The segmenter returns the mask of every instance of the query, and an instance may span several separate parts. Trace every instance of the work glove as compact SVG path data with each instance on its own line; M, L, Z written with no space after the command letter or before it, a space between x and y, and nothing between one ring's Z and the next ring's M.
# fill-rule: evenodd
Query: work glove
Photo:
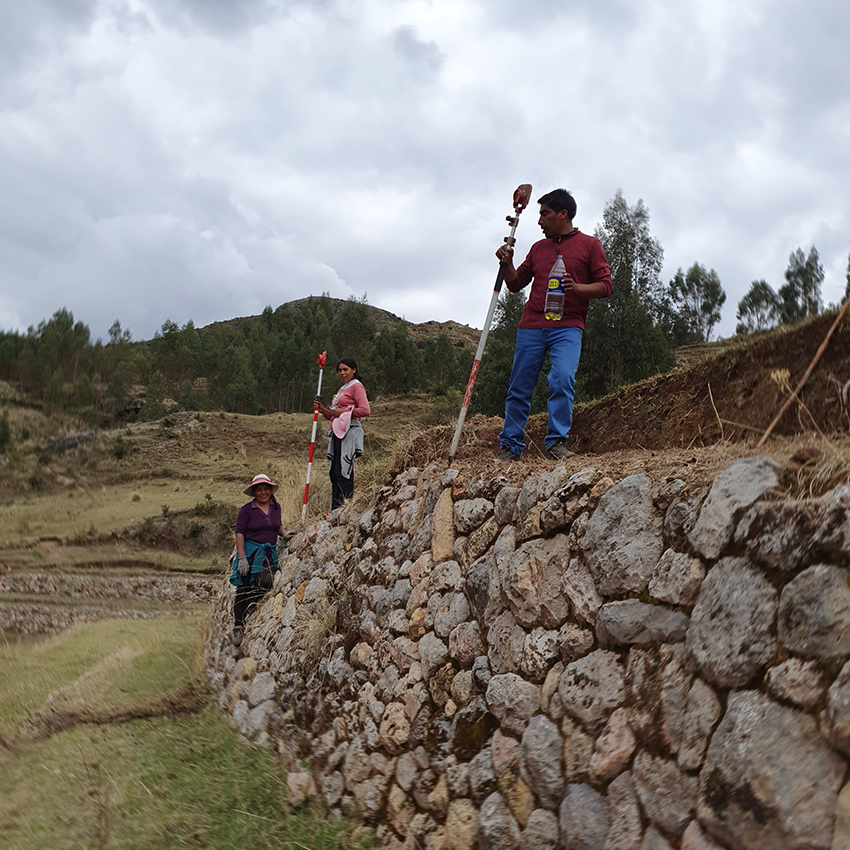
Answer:
M250 564L247 557L237 557L237 571L240 577L245 578L249 575L250 571Z

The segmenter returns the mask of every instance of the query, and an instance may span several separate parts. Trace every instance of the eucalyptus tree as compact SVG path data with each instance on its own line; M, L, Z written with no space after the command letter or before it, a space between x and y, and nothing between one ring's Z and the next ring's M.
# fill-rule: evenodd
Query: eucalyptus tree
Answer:
M726 294L722 287L718 274L714 269L708 270L696 261L685 274L680 267L669 286L669 294L677 312L682 316L686 329L686 338L689 343L706 342L710 339L712 330L721 317L721 309L726 300Z
M676 359L664 331L666 292L660 276L664 253L660 242L650 234L649 212L641 199L631 208L619 189L614 198L605 205L602 224L596 228L595 235L602 242L612 274L613 292L609 298L592 300L585 325L580 366L577 375L577 399L592 398L613 392L621 385L637 381L672 368Z
M749 334L770 329L776 326L780 320L780 300L777 294L764 279L752 281L749 291L738 303L736 316L737 320L736 334Z
M797 248L789 257L789 263L784 274L786 283L778 290L780 315L783 323L791 323L820 313L823 307L821 290L824 279L824 271L816 248L813 246L806 256L801 248Z

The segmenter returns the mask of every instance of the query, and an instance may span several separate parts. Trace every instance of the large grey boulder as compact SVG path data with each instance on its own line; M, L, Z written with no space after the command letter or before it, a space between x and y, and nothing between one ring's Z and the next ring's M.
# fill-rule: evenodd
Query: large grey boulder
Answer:
M687 554L668 549L664 552L655 569L649 585L650 594L653 599L677 605L690 606L696 601L700 586L705 576L705 569L700 560Z
M747 511L735 530L735 541L742 545L752 560L767 567L790 572L817 562L842 563L850 550L850 522L847 517L850 506L850 488L843 485L832 490L819 499L782 502L760 502Z
M783 588L780 600L778 620L778 636L783 645L788 649L806 658L828 658L850 652L850 588L847 583L848 576L846 568L824 565L817 565L804 570Z
M468 775L470 787L470 793L474 802L480 806L483 801L496 787L496 781L491 750L488 746L470 760Z
M700 511L699 517L689 537L692 547L705 558L714 559L720 556L732 536L736 523L745 511L767 491L779 483L780 466L774 461L762 456L738 460L729 468L717 476Z
M611 716L604 730L596 742L595 748L590 764L590 771L593 777L600 781L611 779L621 772L631 758L636 746L636 740L633 732L628 723L628 713L624 708L618 708Z
M591 625L595 623L596 615L603 602L589 570L578 558L571 560L563 576L563 592L570 603L573 611L578 619Z
M520 755L521 774L544 808L555 809L560 801L564 790L565 784L561 767L563 742L557 727L546 716L538 715L531 719L522 736Z
M763 664L775 655L776 640L774 629L777 605L777 592L760 571L751 566L744 558L726 558L719 562L709 573L702 585L697 603L692 614L686 645L705 676L710 682L723 687L737 687L747 684Z
M700 822L713 834L736 850L828 850L832 840L837 797L847 766L845 760L829 748L821 736L813 718L801 712L775 704L757 691L731 693L729 697L727 711L712 739L700 777L698 814Z
M470 566L465 577L465 590L473 615L478 622L485 626L490 626L496 617L504 608L501 597L500 586L500 574L496 567L496 560L494 555L491 551Z
M643 833L643 828L639 803L631 772L625 772L616 777L610 784L608 788L609 815L610 827L604 850L639 850Z
M521 492L520 488L508 486L501 489L495 500L494 506L495 518L500 525L505 525L514 521L516 518L518 510L518 500Z
M276 684L274 678L270 672L263 672L256 675L248 689L247 700L249 705L253 708L268 700L272 699L275 689Z
M551 668L560 657L558 637L559 633L554 630L546 630L539 627L532 630L525 638L521 664L521 668L524 675L534 682L543 682Z
M487 688L486 697L488 709L498 720L502 729L505 734L522 734L529 720L539 707L539 688L512 673L493 676Z
M597 650L582 658L567 665L559 683L559 694L567 712L580 721L591 734L596 734L603 728L609 714L621 705L625 700L626 692L623 668L616 654L605 650Z
M557 629L565 622L569 614L569 603L563 589L563 576L570 562L569 538L562 534L548 540L536 539L522 545L513 554L510 560L507 579L502 585L512 613L519 624L528 628L539 625L549 629Z
M520 847L521 835L519 827L508 805L498 792L494 792L486 798L482 804L478 817L477 827L479 840L482 850L516 850Z
M420 640L418 646L423 673L426 680L430 678L433 674L445 664L449 657L449 653L448 648L445 642L431 632L427 632Z
M700 767L712 733L720 719L722 709L718 697L710 687L700 679L695 679L689 691L683 720L678 753L678 765L686 770L695 770Z
M543 809L536 809L529 817L525 828L522 833L522 850L556 850L559 843L559 825L557 816L553 812Z
M454 520L457 533L462 534L468 534L482 524L487 517L493 513L494 507L493 503L483 498L460 500L454 503Z
M622 480L603 495L589 521L581 543L581 547L600 593L604 596L628 592L640 593L645 590L662 553L662 518L653 506L650 480L644 475L632 475Z
M526 633L517 623L510 611L505 611L495 619L486 636L488 647L487 655L492 672L496 674L504 674L519 669L525 644Z
M822 723L824 734L833 746L850 756L850 661L842 667L837 678L828 691L826 707L822 716Z
M696 805L697 795L697 779L685 773L672 761L653 756L644 751L640 751L635 758L633 772L637 793L644 811L652 824L662 830L665 834L678 839L684 831L691 819Z
M766 683L769 695L778 700L791 702L799 706L808 708L816 705L823 695L825 687L825 677L817 661L813 660L806 661L793 657L780 664L770 668L767 674Z
M604 850L609 829L609 817L607 800L587 785L570 784L567 788L559 809L561 832L561 842L565 850Z
M464 593L457 593L435 594L429 601L428 609L430 614L432 608L431 601L437 601L433 607L434 625L434 631L438 637L447 638L456 627L469 620L470 616L470 610L468 602Z
M597 634L601 646L606 647L639 643L653 645L678 642L684 639L689 621L688 616L660 605L652 605L632 599L604 604L597 613L596 622Z

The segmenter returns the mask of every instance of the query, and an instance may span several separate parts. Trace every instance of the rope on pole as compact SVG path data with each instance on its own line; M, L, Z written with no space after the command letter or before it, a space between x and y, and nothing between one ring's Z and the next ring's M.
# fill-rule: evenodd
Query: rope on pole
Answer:
M456 453L465 419L495 310L499 297L505 274L505 263L500 263L488 311L478 345L470 376L468 381L449 454L449 459L453 459ZM503 241L512 248L515 244L515 234L519 221L520 215L529 202L532 189L531 184L521 184L516 190L513 197L514 215L506 217L507 222L512 226L509 234Z
M301 525L305 525L308 498L315 444L319 411L315 407L312 428L312 433L309 454L304 494L301 517ZM323 351L317 358L319 365L319 376L316 396L316 400L320 401L323 372L325 365L327 352Z

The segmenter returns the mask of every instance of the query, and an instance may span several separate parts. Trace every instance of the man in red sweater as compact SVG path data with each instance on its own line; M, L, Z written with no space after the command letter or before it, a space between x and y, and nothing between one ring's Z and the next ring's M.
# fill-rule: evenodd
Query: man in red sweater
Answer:
M572 225L577 205L571 193L563 189L557 189L541 197L539 223L545 238L535 243L518 269L513 266L513 248L503 244L495 254L505 266L504 281L510 291L517 292L532 282L531 290L518 328L516 346L505 410L505 424L500 436L501 460L518 460L524 447L524 434L532 397L546 352L550 354L551 366L548 376L548 429L545 442L549 457L560 460L573 454L565 447L571 424L576 372L581 348L581 340L590 299L610 296L613 287L610 271L602 245L596 238L583 234ZM563 278L564 299L563 314L559 319L545 318L544 309L549 276L558 256L562 257L566 271Z

